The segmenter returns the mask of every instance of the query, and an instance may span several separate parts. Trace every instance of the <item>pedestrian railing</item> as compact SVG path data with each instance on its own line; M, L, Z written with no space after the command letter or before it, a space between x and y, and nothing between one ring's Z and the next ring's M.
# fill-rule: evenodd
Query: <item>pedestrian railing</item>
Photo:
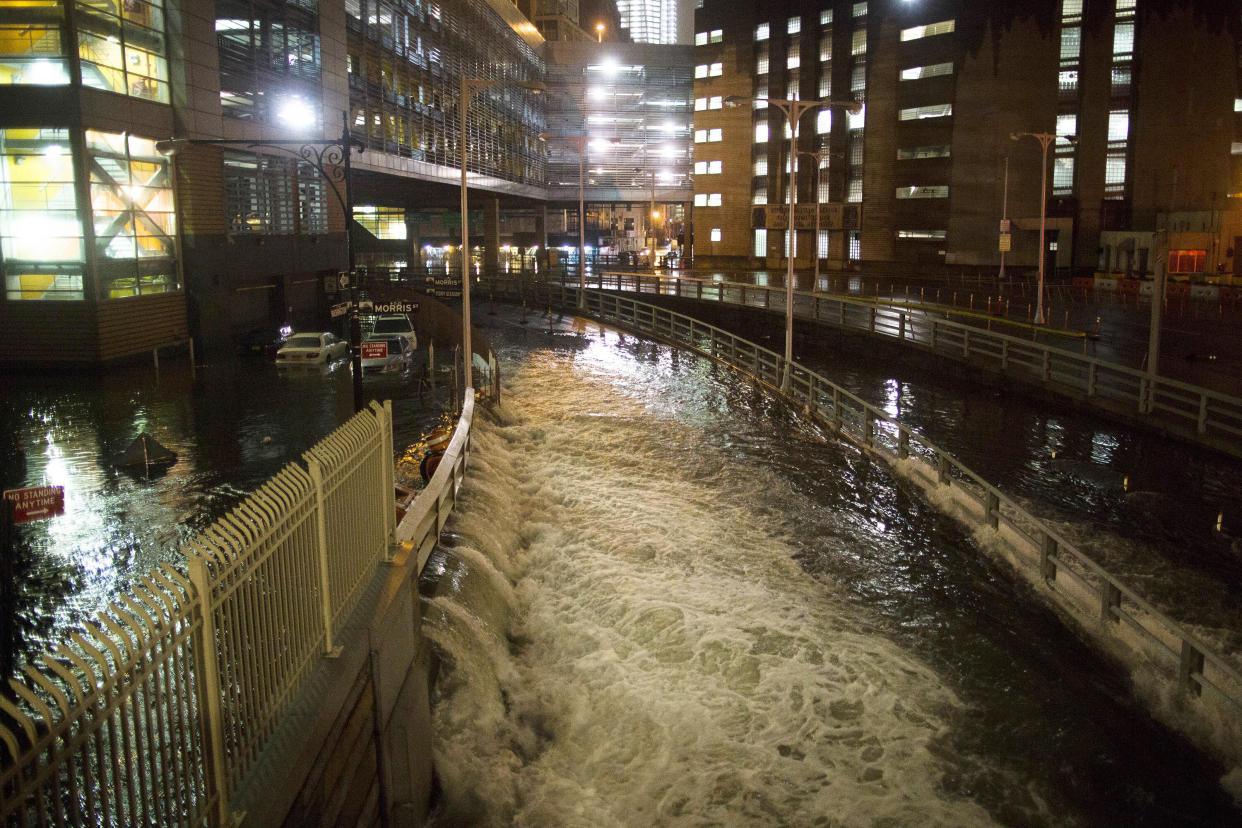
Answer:
M1191 734L1235 762L1242 758L1242 673L1235 664L1107 571L1049 523L1037 517L940 448L886 412L800 365L791 365L787 391L781 392L785 364L782 355L699 320L613 293L587 291L583 310L599 319L676 344L740 370L786 397L799 409L920 485L933 503L969 525L980 528L981 543L996 549L1015 569L1048 595L1112 653L1121 656L1135 671L1135 688L1153 708L1180 726L1187 725L1183 711L1191 712ZM569 307L577 307L577 290L566 294Z
M986 320L998 330L944 318L944 312L919 305L795 291L794 316L844 329L868 333L976 364L1024 380L1038 382L1089 402L1158 421L1159 426L1236 455L1242 455L1242 399L1079 353L1061 346L1069 333L999 318ZM680 297L782 311L786 301L784 288L625 272L590 273L589 288ZM493 289L509 295L518 290L536 303L554 299L563 305L575 303L579 285L571 282L535 282L497 281Z
M0 823L7 825L117 825L230 824L229 800L320 661L340 651L335 637L382 561L390 558L396 525L391 403L373 403L303 455L305 467L291 463L237 507L187 543L188 576L167 565L151 573L68 640L30 666L0 696ZM426 495L440 504L446 482L464 467L464 437L453 438L460 456L444 464ZM424 510L421 495L411 511Z

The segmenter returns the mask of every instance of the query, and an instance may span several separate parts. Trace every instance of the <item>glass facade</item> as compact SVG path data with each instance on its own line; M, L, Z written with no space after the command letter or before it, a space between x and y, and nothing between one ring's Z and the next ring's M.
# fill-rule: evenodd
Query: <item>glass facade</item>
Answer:
M85 245L76 197L74 166L69 129L0 129L0 255L3 261L6 297L10 300L80 300L84 298Z
M306 163L290 158L227 150L223 155L225 210L230 232L242 234L266 235L325 234L327 227L326 186L317 170Z
M63 85L69 83L69 68L65 49L64 12L63 3L53 0L43 2L6 0L0 3L0 85Z
M168 67L164 27L163 0L95 0L90 3L74 3L74 21L77 31L82 85L89 87L169 104Z
M514 37L509 25L479 0L446 3L417 1L396 3L383 0L345 0L352 131L372 150L453 168L460 166L460 78L538 82L543 65L531 45ZM502 85L479 91L469 103L468 169L519 183L540 183L542 171L537 138L541 130L541 115L532 93L519 87Z
M318 4L314 0L216 0L215 25L219 56L221 106L226 116L272 123L288 115L291 109L308 116L298 125L312 131L321 120L318 102L321 97L321 65Z

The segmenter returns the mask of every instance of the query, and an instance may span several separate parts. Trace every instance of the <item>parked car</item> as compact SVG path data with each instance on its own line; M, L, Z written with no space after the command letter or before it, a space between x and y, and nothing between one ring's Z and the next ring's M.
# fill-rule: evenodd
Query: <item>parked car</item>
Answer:
M373 336L388 335L398 335L408 340L412 350L417 348L417 337L414 327L407 314L392 314L378 316L369 335Z
M276 356L278 365L303 365L326 364L338 359L345 358L348 353L348 344L330 332L310 333L293 333L278 351Z
M238 338L236 345L236 351L239 356L263 356L273 359L290 334L291 329L287 327L280 327L270 326L261 328L254 328Z
M361 347L361 364L364 372L377 372L400 371L408 368L412 360L414 351L408 339L398 335L383 335L377 336L373 334L364 340Z

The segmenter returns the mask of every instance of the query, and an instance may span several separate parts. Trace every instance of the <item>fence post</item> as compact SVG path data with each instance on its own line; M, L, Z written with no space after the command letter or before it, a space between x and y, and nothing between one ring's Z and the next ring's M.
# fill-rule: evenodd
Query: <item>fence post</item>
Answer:
M201 554L188 556L188 569L201 622L192 641L196 672L199 679L195 684L198 695L198 707L202 715L201 723L207 767L205 777L207 800L215 799L215 825L230 825L229 804L221 706L219 666L216 656L217 651L215 618L211 598L212 594L208 570Z
M1041 532L1040 570L1046 581L1055 583L1058 565L1054 559L1058 548L1057 542L1045 532Z
M948 456L941 452L937 452L937 471L938 483L941 485L951 485L950 473L951 465Z
M1201 674L1204 664L1204 654L1183 638L1180 656L1179 673L1179 686L1182 692L1196 697L1201 695L1202 687L1195 678L1196 674Z
M395 472L392 420L392 400L385 400L382 406L374 402L372 404L381 429L383 452L381 463L383 474L381 498L379 502L385 504L384 508L387 552L385 556L386 561L392 560L393 546L395 539L396 520L395 497Z
M986 521L991 528L995 529L999 529L999 513L1000 501L998 495L989 489L985 494L984 505Z
M324 655L331 658L339 655L342 648L334 646L329 573L328 568L327 537L323 475L321 462L315 457L305 457L313 486L315 499L317 557L321 597L321 605L324 628Z
M1207 413L1207 406L1208 400L1206 394L1201 394L1200 399L1199 413L1197 427L1197 432L1201 435L1206 433Z
M903 312L899 312L899 340L904 340L905 336L906 322L906 314Z
M840 390L834 386L832 398L833 412L833 428L838 434L841 430L843 421L841 414L840 395Z
M930 321L931 325L930 330L930 348L934 351L937 346L937 320L933 318Z
M1101 594L1101 599L1100 616L1102 620L1115 622L1119 620L1113 610L1119 607L1121 602L1121 593L1118 587L1112 581L1105 581L1102 587Z
M910 436L908 430L899 426L898 457L903 460L909 457Z
M1095 362L1089 364L1088 375L1088 383L1087 392L1088 396L1094 396L1096 389L1096 382L1097 366Z

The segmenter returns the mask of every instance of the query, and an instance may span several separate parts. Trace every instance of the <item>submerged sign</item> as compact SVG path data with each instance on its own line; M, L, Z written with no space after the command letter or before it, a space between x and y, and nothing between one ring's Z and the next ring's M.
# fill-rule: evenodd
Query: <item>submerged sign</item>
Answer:
M15 523L23 523L58 515L64 513L64 486L41 486L27 488L6 490L2 493L4 498L13 502Z

